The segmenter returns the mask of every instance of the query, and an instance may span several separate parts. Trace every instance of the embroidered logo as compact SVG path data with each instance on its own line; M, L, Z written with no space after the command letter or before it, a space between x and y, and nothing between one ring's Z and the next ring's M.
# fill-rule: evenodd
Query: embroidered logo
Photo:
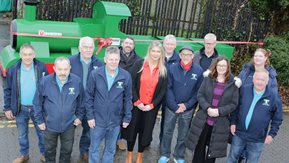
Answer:
M191 79L193 80L197 80L197 74L192 74Z
M93 66L94 69L98 69L98 66Z
M123 88L123 82L119 81L118 80L116 88Z
M74 90L76 89L74 88L69 88L69 93L67 94L72 95L76 94L75 93Z
M269 106L269 104L270 100L268 99L264 99L264 101L262 105Z

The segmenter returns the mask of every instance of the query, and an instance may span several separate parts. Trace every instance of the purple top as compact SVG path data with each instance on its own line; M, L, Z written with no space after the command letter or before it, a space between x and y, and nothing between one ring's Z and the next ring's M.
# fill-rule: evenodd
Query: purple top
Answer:
M212 108L217 108L218 106L219 100L221 96L223 93L225 85L225 83L222 83L216 82L213 93L213 97L211 105ZM207 120L207 124L211 126L213 126L214 122L214 119L212 117L208 116Z

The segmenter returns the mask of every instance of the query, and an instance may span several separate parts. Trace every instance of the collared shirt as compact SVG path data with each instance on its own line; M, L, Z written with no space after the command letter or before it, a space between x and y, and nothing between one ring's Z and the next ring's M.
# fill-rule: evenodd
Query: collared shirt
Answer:
M58 77L57 76L56 74L56 81L58 85L60 92L61 92L64 85L67 81L68 80L67 78L63 84L62 84Z
M136 106L141 103L145 104L146 105L151 105L152 108L154 108L153 104L152 106L152 101L155 90L158 82L159 76L159 65L156 66L151 73L150 68L148 62L145 62L144 65L140 80L140 86L139 97L140 97L139 101L137 101L133 104Z
M24 105L32 105L32 102L35 94L36 88L36 81L34 69L34 65L32 62L32 64L28 70L24 67L22 63L21 64L20 80L21 104Z
M114 76L111 76L107 70L106 66L105 68L105 72L107 81L108 89L109 91L110 89L111 88L116 76L118 75L119 69L118 67L115 71L115 72Z
M92 61L91 57L88 61L84 61L81 55L80 54L80 59L82 66L83 74L82 79L83 77L82 81L84 89L86 89L87 78L88 74L89 67Z
M245 122L245 123L246 128L247 130L250 123L253 113L254 110L257 102L258 102L263 95L266 89L265 89L262 91L258 93L257 92L254 87L253 89L254 97L252 102L250 106L250 108L248 112L246 117Z

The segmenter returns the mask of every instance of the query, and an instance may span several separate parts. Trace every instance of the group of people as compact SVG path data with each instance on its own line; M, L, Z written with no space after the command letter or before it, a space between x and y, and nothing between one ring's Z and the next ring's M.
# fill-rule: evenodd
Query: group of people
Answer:
M168 34L164 39L163 44L159 42L151 42L148 48L147 54L143 59L137 55L134 46L134 39L130 37L125 38L120 47L110 46L105 49L104 63L96 58L93 54L94 48L94 40L89 37L82 37L79 42L79 53L68 58L64 57L57 57L54 63L54 73L49 75L44 64L36 59L36 55L32 46L25 43L20 49L20 60L10 67L8 71L4 88L4 109L7 119L16 119L20 152L20 156L15 159L14 163L26 162L29 158L28 121L32 119L38 138L38 143L42 162L52 163L56 162L56 151L59 137L61 143L59 162L64 163L70 162L76 126L82 125L82 133L79 145L80 157L84 162L96 163L100 162L107 163L113 162L117 146L122 149L127 149L125 163L133 163L133 151L137 138L138 143L136 163L142 163L144 150L149 146L153 138L153 131L159 109L162 109L161 127L159 136L160 144L160 154L159 163L167 163L171 156L171 145L175 126L178 126L177 142L173 152L173 158L175 163L184 163L186 147L192 151L193 163L213 163L218 158L226 156L229 136L233 135L227 163L236 163L244 158L248 162L257 162L260 156L265 144L271 144L282 122L282 104L279 96L275 70L269 63L270 51L260 48L256 50L252 59L251 63L245 65L238 77L234 77L230 70L229 60L225 57L220 56L215 48L217 39L214 34L210 33L204 37L204 47L197 53L191 46L184 46L176 53L176 37ZM104 150L101 156L101 145L104 139ZM124 138L128 145L123 144Z

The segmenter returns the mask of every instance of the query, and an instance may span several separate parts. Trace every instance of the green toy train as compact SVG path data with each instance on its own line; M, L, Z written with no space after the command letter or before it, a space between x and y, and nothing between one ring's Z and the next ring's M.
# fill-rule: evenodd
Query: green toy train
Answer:
M19 59L19 49L22 44L27 43L31 44L35 48L36 54L36 58L45 63L50 73L53 72L53 63L55 59L60 56L69 56L78 53L78 43L80 38L84 36L89 36L95 39L95 43L99 58L103 58L105 47L110 44L117 46L119 46L122 39L126 37L127 35L119 30L119 22L123 19L127 19L131 14L129 9L124 3L107 2L99 1L94 4L92 18L74 18L72 22L48 21L36 20L36 12L37 0L25 0L24 13L23 19L16 19L11 22L11 35L10 37L11 43L0 52L0 66L3 76L6 76L6 73L9 67ZM135 39L135 49L138 54L143 57L147 53L147 48L150 42L146 40L158 40L160 41L165 37L161 36L155 37L149 36L129 35ZM203 47L203 42L194 42L191 40L202 40L195 38L177 38L178 42L177 45L177 49L185 45L191 45L196 51ZM218 44L216 47L220 54L226 56L230 59L232 56L234 48L228 45Z

